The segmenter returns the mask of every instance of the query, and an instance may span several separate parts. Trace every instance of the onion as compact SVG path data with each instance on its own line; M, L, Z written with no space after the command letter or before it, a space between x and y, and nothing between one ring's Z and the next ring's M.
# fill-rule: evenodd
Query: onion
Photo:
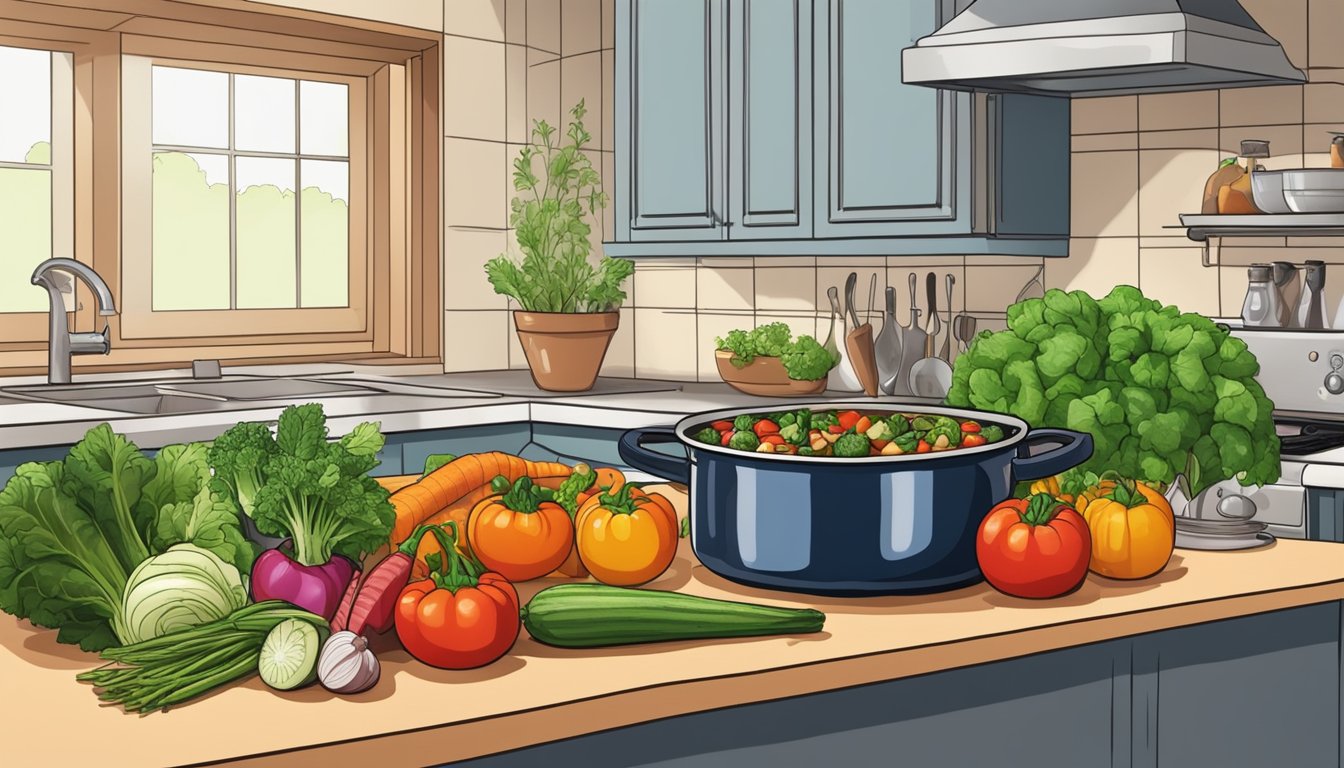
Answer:
M354 694L370 689L378 682L380 675L380 666L376 657L368 647L367 638L346 630L332 634L323 645L317 667L317 678L324 688L338 694Z

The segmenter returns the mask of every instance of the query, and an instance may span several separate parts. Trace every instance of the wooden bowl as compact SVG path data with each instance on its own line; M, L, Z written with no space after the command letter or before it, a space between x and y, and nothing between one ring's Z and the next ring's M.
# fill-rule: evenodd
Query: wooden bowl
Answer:
M824 392L827 383L825 378L809 381L790 380L781 360L777 357L758 356L749 365L739 368L731 363L732 353L725 350L716 350L715 355L717 367L722 379L735 389L748 395L771 397L793 397L819 394Z

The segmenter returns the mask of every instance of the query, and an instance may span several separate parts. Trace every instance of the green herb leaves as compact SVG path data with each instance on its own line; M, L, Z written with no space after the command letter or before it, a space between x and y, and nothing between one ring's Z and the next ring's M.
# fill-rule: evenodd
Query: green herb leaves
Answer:
M839 360L823 347L811 336L803 335L794 340L788 326L780 321L759 326L750 331L734 329L725 337L716 338L716 349L732 352L731 364L738 368L747 366L758 356L779 357L790 379L805 381L813 381L824 377Z

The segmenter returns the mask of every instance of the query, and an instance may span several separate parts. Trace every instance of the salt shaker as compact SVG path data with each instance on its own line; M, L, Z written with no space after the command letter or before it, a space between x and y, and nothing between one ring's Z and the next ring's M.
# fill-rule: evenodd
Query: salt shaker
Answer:
M1248 287L1240 316L1247 327L1280 327L1280 311L1277 288L1272 284L1272 268L1267 264L1254 264L1248 270Z

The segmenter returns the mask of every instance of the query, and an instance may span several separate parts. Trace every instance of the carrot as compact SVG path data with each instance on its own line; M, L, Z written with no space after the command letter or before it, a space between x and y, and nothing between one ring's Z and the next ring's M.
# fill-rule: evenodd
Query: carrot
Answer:
M489 484L496 476L503 476L512 482L524 476L532 477L535 481L539 478L565 477L571 472L570 468L557 462L532 462L503 452L490 452L464 455L435 470L417 482L392 494L391 499L396 515L391 541L394 546L402 543L420 526L441 513L463 505L468 513L474 502L465 502L466 497L484 488L488 496ZM465 525L465 516L459 524Z

